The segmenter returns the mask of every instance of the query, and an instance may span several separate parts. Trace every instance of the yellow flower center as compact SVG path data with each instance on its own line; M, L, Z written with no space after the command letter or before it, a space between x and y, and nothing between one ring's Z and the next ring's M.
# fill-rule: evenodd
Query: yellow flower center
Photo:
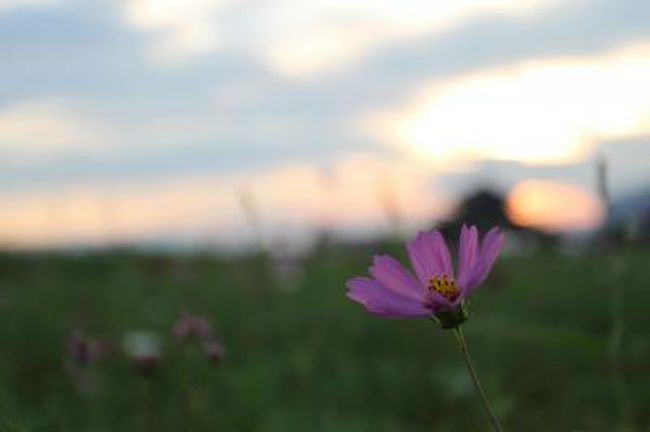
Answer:
M447 299L451 301L455 300L459 296L459 291L456 284L454 279L443 272L443 274L437 275L433 277L429 280L428 287L429 291L434 291L438 293Z

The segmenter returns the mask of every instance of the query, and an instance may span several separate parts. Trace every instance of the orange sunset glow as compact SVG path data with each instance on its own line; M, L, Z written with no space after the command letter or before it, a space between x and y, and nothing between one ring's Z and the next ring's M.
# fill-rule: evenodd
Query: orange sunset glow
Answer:
M231 237L245 239L251 235L251 227L247 226L237 193L243 191L250 195L267 240L290 238L325 229L388 229L391 221L388 212L397 212L401 222L411 225L421 225L431 218L440 218L450 211L451 202L442 191L427 192L426 183L429 166L410 159L383 162L357 155L342 159L337 165L326 171L296 164L253 174L242 175L197 177L151 184L127 185L112 188L80 187L61 195L54 196L46 193L27 197L15 196L0 201L0 245L31 248L59 246L72 243L96 245L129 242L135 239L152 239L163 233L173 231L181 238L195 240L199 231L208 232L209 241L230 241Z
M507 210L510 217L517 223L524 226L533 227L552 232L575 230L584 230L596 228L603 221L604 211L600 202L592 193L578 186L554 181L536 180L527 180L518 184L512 189L507 198Z

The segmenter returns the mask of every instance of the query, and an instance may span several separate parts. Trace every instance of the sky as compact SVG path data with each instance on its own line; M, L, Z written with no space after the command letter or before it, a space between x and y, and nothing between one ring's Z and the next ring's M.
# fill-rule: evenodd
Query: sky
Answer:
M231 245L257 241L288 242L309 239L323 230L343 236L371 235L393 229L395 218L408 231L448 216L463 194L485 184L507 194L512 216L522 223L556 231L594 228L604 215L595 193L595 163L605 157L613 197L621 197L650 185L650 85L650 3L643 0L443 0L437 1L335 0L0 0L0 246L24 248L144 242Z

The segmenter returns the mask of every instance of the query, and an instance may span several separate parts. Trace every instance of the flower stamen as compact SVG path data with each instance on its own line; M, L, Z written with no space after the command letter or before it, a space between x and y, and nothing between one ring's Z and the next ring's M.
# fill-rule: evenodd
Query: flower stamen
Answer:
M430 291L438 293L450 301L454 301L459 295L459 291L455 281L453 278L444 273L434 276L430 279L427 287Z

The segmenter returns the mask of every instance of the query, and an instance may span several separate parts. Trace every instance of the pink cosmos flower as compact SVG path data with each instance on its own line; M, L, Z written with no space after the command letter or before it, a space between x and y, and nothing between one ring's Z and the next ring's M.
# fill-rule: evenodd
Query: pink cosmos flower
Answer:
M387 255L378 255L374 257L373 264L369 269L370 277L357 277L347 281L347 297L365 307L368 311L386 318L403 318L436 317L446 329L455 327L466 319L465 308L465 300L487 277L505 242L505 235L496 227L490 229L480 243L477 227L463 225L460 236L457 266L454 272L449 251L444 239L438 231L420 232L415 239L407 244L407 251L415 276L401 265L398 261Z

